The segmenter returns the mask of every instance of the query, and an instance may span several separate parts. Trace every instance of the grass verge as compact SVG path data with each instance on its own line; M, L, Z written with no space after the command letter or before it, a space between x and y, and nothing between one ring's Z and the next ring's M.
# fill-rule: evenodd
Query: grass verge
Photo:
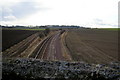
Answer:
M3 30L46 30L44 28L42 29L31 29L25 28L27 29L23 28L3 28Z

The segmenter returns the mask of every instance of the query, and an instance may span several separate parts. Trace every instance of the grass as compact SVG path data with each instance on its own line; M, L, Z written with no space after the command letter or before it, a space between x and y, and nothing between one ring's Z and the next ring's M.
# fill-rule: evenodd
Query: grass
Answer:
M25 30L46 30L44 29L22 29Z
M120 28L99 28L97 29L107 30L111 30L116 31L120 30Z
M22 28L2 28L5 30L46 30L44 28L42 29L34 29Z

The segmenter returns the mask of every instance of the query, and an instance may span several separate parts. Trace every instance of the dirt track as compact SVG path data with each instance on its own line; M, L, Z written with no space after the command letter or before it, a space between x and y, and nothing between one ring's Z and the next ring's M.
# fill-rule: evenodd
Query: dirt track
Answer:
M107 63L113 61L117 61L118 57L118 38L117 31L100 30L94 29L72 29L74 30L69 30L67 34L66 40L66 44L68 48L73 59L73 60L78 61L84 61L90 63Z

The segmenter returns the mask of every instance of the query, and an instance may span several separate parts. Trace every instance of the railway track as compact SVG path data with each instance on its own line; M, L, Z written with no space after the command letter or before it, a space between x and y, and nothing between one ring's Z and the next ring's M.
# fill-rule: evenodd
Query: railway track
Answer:
M48 42L51 38L50 36L49 38L48 38L44 41L43 42L40 48L35 56L35 60L36 59L41 57L39 56L41 52L42 54L41 59L42 59L46 49ZM43 52L42 53L42 51L43 51Z
M33 50L35 51L28 57L31 58L32 58L44 60L63 60L64 59L62 55L60 41L60 36L61 32L60 31L50 36L41 42L36 49L37 50Z
M52 39L52 36L53 38L55 34L51 36L50 36L41 42L36 49L37 50L33 50L35 51L29 56L29 58L42 59L43 59L44 54L46 50L46 48L49 44Z
M27 56L27 58L31 58L45 60L52 60L52 61L57 60L61 60L65 59L63 58L60 40L61 40L60 37L61 33L62 35L61 31L57 31L59 32L56 32L53 34L47 37L39 43L37 45L34 51L31 53L26 54ZM6 55L4 52L4 57L8 57L12 58L17 57L23 57L22 51L23 52L28 48L32 42L33 41L38 37L38 34L34 34L36 35L33 35L29 37L25 40L24 40L17 45L15 49L15 46L13 47L11 51L6 52Z

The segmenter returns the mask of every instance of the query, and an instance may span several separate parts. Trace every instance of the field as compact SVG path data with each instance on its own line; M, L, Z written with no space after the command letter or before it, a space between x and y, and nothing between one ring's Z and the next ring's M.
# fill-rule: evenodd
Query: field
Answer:
M6 49L2 54L3 67L2 68L3 79L15 79L20 80L25 79L23 80L36 79L50 79L48 78L55 80L58 78L58 80L64 79L67 80L97 80L117 80L120 76L119 72L120 64L117 62L113 62L118 60L118 31L114 30L91 29L85 29L81 28L79 29L68 29L50 30L49 32L45 29L44 31L36 30L28 30L22 29L24 30L16 29L7 29L3 30L3 49ZM101 64L101 63L105 63L106 64Z
M112 61L117 61L118 59L118 31L114 30L102 29L85 29L81 28L79 29L66 29L65 33L62 35L64 36L63 38L61 34L61 38L62 42L60 40L60 44L59 42L60 38L59 34L57 34L53 35L53 36L48 42L44 40L43 42L45 42L43 46L45 47L40 47L42 44L42 43L40 44L41 39L40 38L39 34L34 35L30 37L29 36L35 33L40 32L40 30L29 30L11 29L3 29L2 32L2 43L3 45L2 49L3 51L11 47L12 47L12 48L8 50L6 54L11 53L9 54L13 54L13 51L16 55L13 57L17 56L19 57L21 56L28 57L29 54L38 55L35 53L39 52L39 49L46 47L41 51L40 52L40 54L44 54L44 56L48 58L49 57L51 51L53 51L51 54L51 59L49 58L51 60L56 60L60 58L60 55L65 57L64 58L64 59L61 58L60 60L68 60L66 59L73 61L84 61L88 63L108 63ZM42 51L46 51L46 53L42 53ZM35 48L35 52L30 51L33 50L34 50ZM56 58L57 59L52 59L52 57ZM17 45L13 47L13 45L15 45L17 43ZM21 54L22 55L17 55L17 54ZM59 51L57 48L59 47ZM50 31L53 32L55 31ZM47 58L42 58L45 59ZM59 33L59 31L57 32ZM19 43L20 41L21 43ZM59 45L57 44L59 43ZM54 44L54 48L53 46ZM46 48L48 47L48 49ZM59 54L59 58L58 56ZM22 41L23 40L25 41ZM47 44L47 47L46 46ZM18 49L17 47L18 46ZM49 52L49 55L48 54Z
M97 28L99 29L106 30L110 30L119 31L120 29L120 28Z
M36 29L32 28L3 28L3 30L29 30L36 31L45 30L45 28L39 28L41 29L34 28Z
M66 42L66 46L69 50L69 54L71 54L73 60L76 61L84 61L90 63L108 63L112 61L117 61L118 57L118 31L112 30L104 30L100 29L102 30L96 29L71 29L70 31L69 29L65 40Z
M14 29L3 29L2 32L2 51L3 51L9 48L15 44L21 41L31 35L39 31L35 30L24 30L16 29L18 30Z

